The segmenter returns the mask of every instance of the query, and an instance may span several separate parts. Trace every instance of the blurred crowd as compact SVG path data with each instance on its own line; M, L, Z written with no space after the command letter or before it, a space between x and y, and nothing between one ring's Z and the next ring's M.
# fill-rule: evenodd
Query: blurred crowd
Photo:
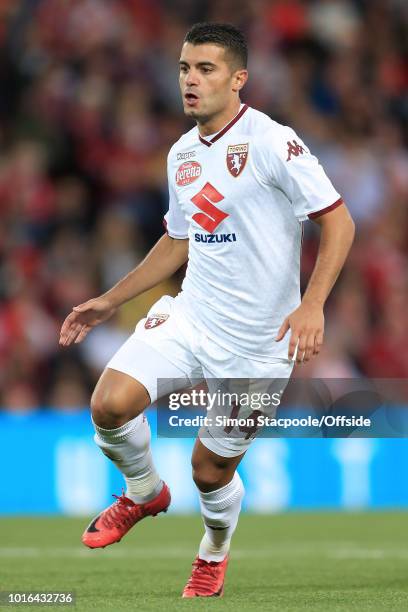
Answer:
M1 0L0 11L0 405L16 411L43 405L69 409L87 405L91 391L106 361L128 336L137 321L160 293L177 294L180 276L123 307L113 321L93 331L83 344L62 350L58 346L59 327L73 306L101 293L136 265L163 232L162 218L167 208L166 155L171 144L193 125L184 118L178 90L178 58L185 31L196 21L228 21L244 29L250 47L249 80L242 100L295 129L318 157L351 210L358 230L352 253L327 306L325 347L320 356L301 368L301 375L324 377L408 377L408 128L408 4L406 0L97 0ZM305 224L302 283L304 287L312 269L318 245L318 227L312 221Z

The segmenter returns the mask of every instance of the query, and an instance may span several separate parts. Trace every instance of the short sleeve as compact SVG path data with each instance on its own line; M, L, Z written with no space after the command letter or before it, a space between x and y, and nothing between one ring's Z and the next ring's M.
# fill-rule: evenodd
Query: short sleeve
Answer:
M172 183L172 178L170 173L169 162L168 163L167 169L168 173L169 206L168 212L164 215L164 225L169 236L176 239L184 239L188 238L188 234L189 224L177 199L176 189Z
M295 216L301 221L319 216L319 214L334 208L343 202L341 197L332 184L318 160L309 150L303 142L291 128L284 126L280 126L277 130L272 130L263 137L263 159L267 166L267 173L274 184L285 193L292 205Z

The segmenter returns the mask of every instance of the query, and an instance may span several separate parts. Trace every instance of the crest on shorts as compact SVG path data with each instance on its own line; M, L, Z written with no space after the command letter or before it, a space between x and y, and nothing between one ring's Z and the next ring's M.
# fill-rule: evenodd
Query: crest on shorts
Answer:
M160 325L166 321L169 317L169 315L167 314L154 314L150 316L149 316L146 321L144 325L145 329L151 329Z
M245 167L248 156L249 143L244 143L246 144L230 145L228 146L226 160L227 166L229 171L232 176L237 177L239 176Z

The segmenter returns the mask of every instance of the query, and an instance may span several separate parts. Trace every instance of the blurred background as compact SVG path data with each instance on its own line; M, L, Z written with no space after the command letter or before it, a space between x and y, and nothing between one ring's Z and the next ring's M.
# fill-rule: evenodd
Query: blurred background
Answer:
M408 3L404 0L217 0L1 0L0 7L0 423L2 442L0 512L89 512L102 507L113 487L120 490L121 480L93 443L88 410L89 396L105 364L160 294L177 294L183 274L124 306L114 320L92 332L83 344L63 351L57 346L60 325L73 306L103 292L137 264L163 232L162 218L167 209L166 155L170 147L192 124L184 118L178 88L178 57L185 32L195 21L227 21L244 29L250 49L249 80L241 99L294 128L317 156L350 209L357 226L355 245L327 306L325 347L320 356L302 368L301 376L403 378L408 377L408 94ZM395 471L390 478L389 468L398 461L402 475L408 464L408 449L404 440L260 440L246 457L247 508L267 511L289 507L364 507L408 504L408 484ZM188 440L164 440L154 443L159 465L166 471L171 485L175 474L185 473L183 488L175 496L174 510L194 510L198 505L190 477ZM318 228L311 222L305 224L302 283L304 287L314 265L318 242ZM9 495L22 465L10 460L20 442L20 462L30 461L35 478L23 494ZM70 478L71 487L59 487Z

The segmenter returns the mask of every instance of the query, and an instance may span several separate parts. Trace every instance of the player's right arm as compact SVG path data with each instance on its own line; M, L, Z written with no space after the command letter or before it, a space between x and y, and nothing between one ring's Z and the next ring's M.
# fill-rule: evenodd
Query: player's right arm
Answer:
M100 296L74 307L63 323L60 334L59 345L68 346L73 342L78 343L82 341L92 328L110 318L116 311L119 306L148 290L172 276L188 260L188 239L174 239L166 233L161 237L141 263L109 290Z

